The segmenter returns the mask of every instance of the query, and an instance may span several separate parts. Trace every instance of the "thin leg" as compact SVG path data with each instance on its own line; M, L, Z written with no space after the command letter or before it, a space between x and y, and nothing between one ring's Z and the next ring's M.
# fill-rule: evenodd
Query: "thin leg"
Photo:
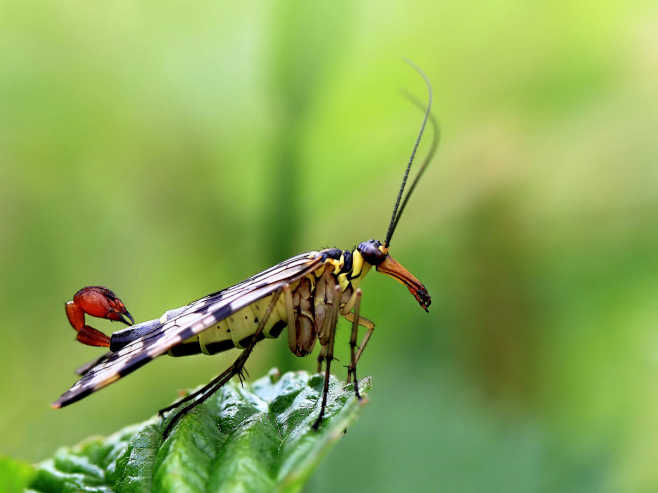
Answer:
M203 402L231 379L234 375L242 375L243 368L267 322L276 304L281 293L281 289L272 294L272 299L264 315L261 319L255 333L253 335L249 344L238 357L230 367L212 380L199 390L183 398L171 405L158 411L161 417L166 412L179 406L184 403L194 399L194 401L176 413L169 422L164 431L163 436L166 438L173 427L182 417L195 407Z
M364 351L365 347L371 336L374 331L375 325L372 321L363 317L359 316L357 320L358 320L358 325L364 327L368 329L360 346L358 350L355 358L355 362L358 363L362 353ZM356 318L353 313L349 313L343 316L349 321L353 322Z
M362 316L358 316L358 325L365 328L370 329L374 329L375 323L370 320ZM353 311L352 313L345 314L344 317L351 323L355 319Z
M361 398L358 386L358 380L356 372L356 363L355 352L357 344L359 315L362 293L361 289L356 289L356 300L354 306L354 317L352 323L352 328L350 340L350 346L351 362L348 371L347 383L350 383L352 376L354 379L355 396L360 400Z
M328 344L332 336L331 337L332 330L336 327L339 310L340 288L339 284L332 287L326 287L326 302L328 308L324 316L321 326L318 326L318 339L321 345L321 348L318 357L318 363L317 372L322 373L322 363L326 360ZM326 269L325 276L330 271ZM333 291L333 295L329 294Z
M201 395L205 394L211 388L223 377L224 373L223 373L212 379L209 383L205 385L200 389L176 401L170 405L163 408L158 411L159 417L164 417L164 414L173 409L177 408L182 404L188 401L196 398Z
M325 346L322 346L318 355L317 361L318 363L317 369L317 373L321 373L322 371L322 364L325 358Z
M325 352L325 361L326 363L323 389L320 413L313 425L313 429L317 430L324 416L325 410L326 408L329 385L331 361L333 360L334 347L336 328L336 323L335 320L330 329L330 334L326 346L323 346L321 352ZM338 304L336 304L333 313L330 315L335 319L338 312Z
M360 297L362 292L361 288L357 288L344 306L341 310L340 313L344 316L351 312L357 300L357 296Z
M235 362L232 366L216 377L207 385L202 390L206 393L196 392L179 401L176 405L189 400L193 397L200 396L190 404L186 406L182 409L176 412L167 425L163 433L163 439L165 439L169 434L174 425L186 414L194 408L206 400L216 391L230 380L236 373L235 368L236 369ZM248 351L245 349L241 355Z
M355 363L359 363L358 362L368 342L374 331L375 327L373 323L372 326L368 328L368 330L365 335L363 340L357 352L355 359Z
M288 326L287 328L289 349L296 355L297 347L296 312L293 303L293 299L291 290L289 286L284 286L283 291L286 306L286 310L288 317Z

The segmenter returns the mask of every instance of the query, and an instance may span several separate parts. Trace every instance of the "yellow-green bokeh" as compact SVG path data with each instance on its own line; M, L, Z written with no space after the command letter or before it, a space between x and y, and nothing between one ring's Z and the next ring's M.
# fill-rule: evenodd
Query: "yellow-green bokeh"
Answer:
M116 291L140 321L233 283L298 252L330 246L346 248L371 237L382 238L421 115L398 91L404 88L424 98L423 81L400 60L411 57L431 78L442 135L440 150L403 217L392 244L392 254L426 284L434 299L429 316L423 312L403 287L373 272L365 282L362 313L378 324L360 371L373 376L374 389L364 413L314 477L308 491L649 491L658 489L654 450L658 437L658 261L658 10L648 2L404 2L343 0L322 6L313 2L170 3L6 2L0 6L0 368L0 453L34 461L50 456L57 447L143 419L173 399L177 389L197 385L222 369L232 355L159 360L119 383L68 408L54 412L48 405L75 380L71 370L99 352L76 344L62 306L84 284L105 284ZM262 343L249 365L250 374L259 375L271 366L314 369L314 360L291 357L283 340ZM339 325L337 374L347 359L347 323ZM93 325L107 332L120 327L99 321Z

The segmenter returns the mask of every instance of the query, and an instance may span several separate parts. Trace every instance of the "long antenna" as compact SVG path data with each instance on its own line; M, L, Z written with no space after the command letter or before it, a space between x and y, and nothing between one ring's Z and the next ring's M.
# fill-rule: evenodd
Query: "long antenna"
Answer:
M399 193L398 193L384 244L385 248L390 245L390 241L397 224L396 216L397 218L398 209L404 190L410 169L414 159L416 152L421 140L430 113L432 101L432 90L431 85L427 77L421 69L408 59L403 60L412 67L425 81L428 91L428 102L419 133L413 147L409 161L404 173L402 182Z
M410 197L427 167L433 158L439 143L440 133L439 127L436 119L433 113L430 113L430 121L432 125L433 133L433 137L429 152L427 154L420 169L416 175L406 194L403 199L396 218L393 228L395 229L402 214L407 204ZM412 95L406 91L401 91L408 99L422 110L425 109L424 105Z

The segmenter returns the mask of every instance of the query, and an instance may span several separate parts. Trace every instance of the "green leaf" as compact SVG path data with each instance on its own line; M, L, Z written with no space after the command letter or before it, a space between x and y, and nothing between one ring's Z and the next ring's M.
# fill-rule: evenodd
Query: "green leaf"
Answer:
M21 492L25 490L32 480L35 474L34 466L30 464L22 462L6 457L0 457L0 491L7 493Z
M289 372L281 376L275 369L252 384L229 383L179 421L166 440L162 441L163 421L156 416L141 424L128 427L106 438L96 437L90 438L75 446L59 449L53 458L39 465L31 485L33 492L206 492L257 492L266 491L295 492L300 490L322 458L356 418L361 403L354 397L353 385L346 385L331 376L325 419L318 431L310 429L318 413L324 377L303 372ZM371 389L370 379L360 381L362 392Z

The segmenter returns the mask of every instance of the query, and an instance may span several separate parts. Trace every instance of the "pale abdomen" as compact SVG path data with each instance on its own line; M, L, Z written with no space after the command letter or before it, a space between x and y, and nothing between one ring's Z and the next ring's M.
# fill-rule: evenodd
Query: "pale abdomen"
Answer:
M259 322L272 301L272 294L259 300L243 308L197 336L186 340L170 349L168 354L172 356L182 356L202 353L211 355L234 348L246 348L250 337L256 332ZM279 336L286 325L288 320L284 298L280 297L275 307L267 320L260 338L275 338Z

